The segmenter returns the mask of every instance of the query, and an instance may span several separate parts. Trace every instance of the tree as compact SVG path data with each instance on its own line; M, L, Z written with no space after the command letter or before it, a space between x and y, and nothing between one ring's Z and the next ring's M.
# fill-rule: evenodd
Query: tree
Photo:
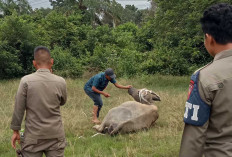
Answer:
M52 7L54 8L52 9L63 9L61 10L65 12L68 11L78 9L79 3L78 1L74 0L49 0L49 3L50 1Z
M17 50L10 46L9 46L7 42L1 42L0 45L0 79L3 79L17 77L23 74L23 70L17 55Z
M32 9L30 5L27 0L0 0L0 12L2 12L4 16L8 15L12 15L13 13L14 12L15 12L20 15L24 14L28 14L32 12Z
M27 74L31 72L32 70L33 51L36 46L46 44L46 39L41 32L42 29L39 30L35 27L38 26L24 19L24 16L20 16L13 14L14 15L4 17L1 22L0 29L0 39L4 44L1 49L5 54L12 54L10 55L15 57L16 57L18 62L14 64L18 64L20 68L22 71L18 72L21 74Z
M211 58L204 48L203 38L204 38L203 32L201 30L201 26L199 21L204 11L207 7L220 1L216 0L212 1L202 1L198 0L194 1L177 0L170 0L166 1L158 0L154 0L157 7L153 18L151 13L150 17L144 26L146 25L150 27L142 27L142 32L141 30L140 37L142 34L142 38L138 38L138 40L146 43L148 41L152 44L154 48L152 54L157 57L154 58L159 58L159 62L157 61L152 64L153 65L151 69L159 69L158 66L162 67L161 71L165 72L172 74L180 74L180 75L192 73L197 68L209 62ZM151 36L149 34L145 35L144 32L150 32ZM188 66L181 66L178 64L184 64ZM139 48L142 48L143 43ZM167 63L170 66L166 66ZM176 69L180 69L177 72ZM161 61L163 60L161 65Z
M137 8L133 5L126 5L125 8L122 13L122 23L131 22L133 22L137 24L138 26L142 21L143 16L142 11L138 10L138 8Z

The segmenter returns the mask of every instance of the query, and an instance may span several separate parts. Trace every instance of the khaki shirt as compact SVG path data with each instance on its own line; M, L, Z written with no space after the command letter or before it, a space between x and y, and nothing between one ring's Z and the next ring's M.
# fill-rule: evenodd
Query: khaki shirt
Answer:
M198 83L200 96L204 102L211 106L211 112L209 120L202 127L185 124L182 140L180 151L180 157L203 157L203 153L205 157L232 157L232 50L227 50L221 52L217 54L211 64L201 69Z
M60 110L60 106L64 105L66 101L67 97L66 83L63 78L50 73L49 69L38 69L35 73L25 76L21 79L19 87L16 95L15 106L12 120L11 125L11 130L20 130L23 117L26 110L25 125L25 138L38 139L44 139L61 138L65 136L61 116Z

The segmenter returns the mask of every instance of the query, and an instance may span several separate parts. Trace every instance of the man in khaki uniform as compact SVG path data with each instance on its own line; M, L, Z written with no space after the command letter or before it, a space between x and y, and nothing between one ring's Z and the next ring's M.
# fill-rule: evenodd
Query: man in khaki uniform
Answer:
M26 110L25 127L24 140L21 141L22 154L26 157L42 157L43 153L48 157L64 157L65 139L65 135L60 112L60 106L64 105L66 101L67 97L66 90L66 83L64 79L51 73L51 69L53 64L53 60L50 55L50 51L45 47L36 47L34 53L34 58L33 65L37 70L35 73L25 76L21 79L19 87L16 95L15 106L12 120L11 125L11 129L14 131L11 142L13 148L16 149L16 141L20 142L20 137L19 132L24 114Z
M232 6L227 4L217 4L207 9L201 19L202 28L205 35L205 46L210 55L214 56L214 59L212 63L195 72L191 78L189 89L189 96L186 105L184 117L185 124L180 151L180 157L202 157L203 155L206 157L232 157L232 81Z

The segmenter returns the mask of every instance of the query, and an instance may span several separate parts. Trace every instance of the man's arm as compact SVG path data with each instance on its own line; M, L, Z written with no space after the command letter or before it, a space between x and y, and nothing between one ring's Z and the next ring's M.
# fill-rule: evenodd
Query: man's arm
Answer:
M209 124L209 120L202 126L196 126L188 124L185 124L183 133L182 138L181 144L179 157L202 157L205 143L207 130ZM199 91L199 93L203 101L209 105L211 105L211 103L213 99L208 89L209 88L204 87L204 85L200 80L198 85ZM201 75L200 76L201 78Z
M110 94L104 92L97 89L96 86L97 88L100 82L100 78L99 77L95 77L93 81L92 88L93 91L100 94L104 95L106 97L110 97Z
M97 93L104 95L106 97L110 97L110 94L104 92L99 90L94 86L92 86L92 90Z
M62 106L66 103L67 99L67 91L66 82L65 79L62 87L62 92L61 101L60 105Z
M185 125L182 137L181 145L180 149L180 153L179 157L202 157L203 153L204 146L206 137L206 133L208 125L208 121L204 126L200 127L199 126L195 126L187 124L185 124Z
M23 80L25 79L21 79L20 83L15 99L15 103L13 115L11 125L10 129L11 128L14 132L11 141L12 147L15 148L16 140L20 141L19 130L21 130L21 125L25 110L26 106L27 90L27 83Z
M115 85L115 87L122 89L128 89L132 87L131 85L123 86L117 83L113 84Z

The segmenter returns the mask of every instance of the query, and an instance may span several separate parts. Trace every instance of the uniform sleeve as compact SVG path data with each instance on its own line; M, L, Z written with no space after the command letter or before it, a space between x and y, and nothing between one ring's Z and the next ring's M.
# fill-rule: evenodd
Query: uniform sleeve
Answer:
M66 103L67 99L67 89L65 79L62 87L62 92L61 101L60 105L62 106Z
M24 114L26 107L27 92L28 86L24 79L21 79L17 93L15 99L15 103L13 115L11 125L10 129L11 128L13 130L21 130L21 125Z
M182 138L180 150L180 156L178 157L202 157L203 153L204 143L205 145L206 132L208 125L208 121L203 125L205 126L198 127L200 126L195 126L187 124L185 124L183 133Z
M187 124L185 124L181 142L180 153L179 157L202 157L203 153L204 143L205 145L206 134L208 126L209 121L208 121L202 126L195 126ZM203 86L203 85L199 80L199 84L198 86L200 95L203 101L209 105L211 105L210 94L207 88Z
M116 82L116 80L114 78L109 81L113 84L117 83Z
M96 78L95 76L93 82L92 86L98 87L100 79L100 78L96 76Z

